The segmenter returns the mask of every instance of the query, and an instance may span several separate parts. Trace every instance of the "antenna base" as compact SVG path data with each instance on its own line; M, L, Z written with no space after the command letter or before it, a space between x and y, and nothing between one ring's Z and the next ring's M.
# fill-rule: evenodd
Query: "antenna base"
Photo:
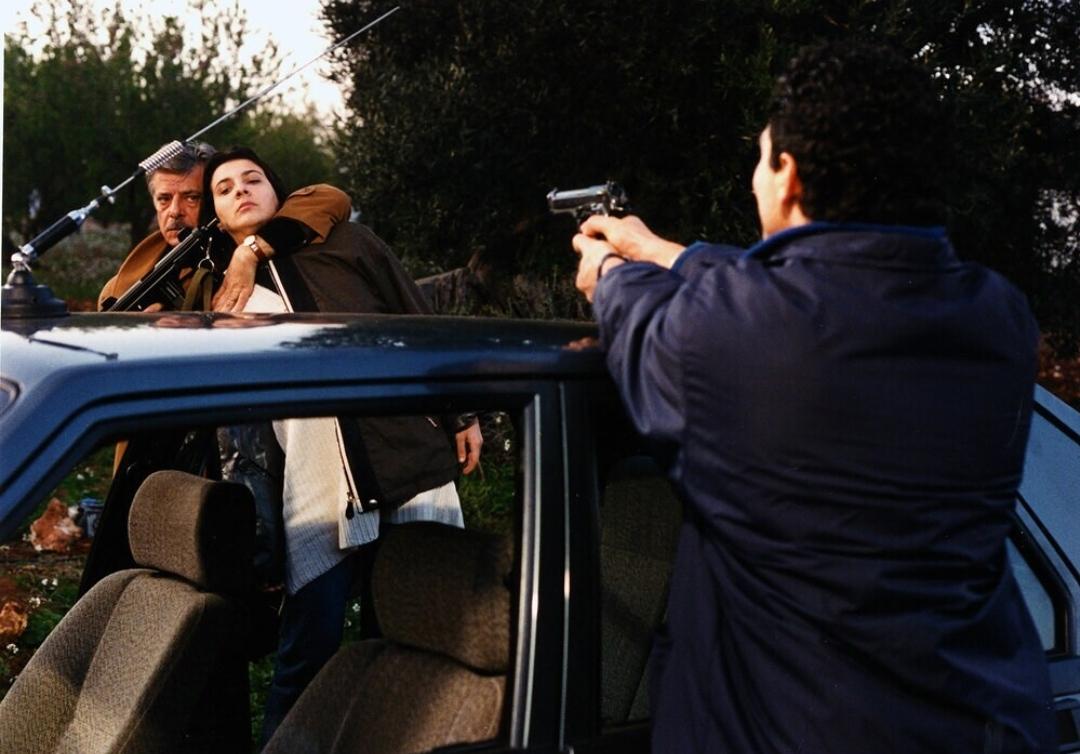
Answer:
M69 313L66 302L56 297L48 286L37 284L28 268L15 268L10 274L0 296L0 318L24 319L67 316Z

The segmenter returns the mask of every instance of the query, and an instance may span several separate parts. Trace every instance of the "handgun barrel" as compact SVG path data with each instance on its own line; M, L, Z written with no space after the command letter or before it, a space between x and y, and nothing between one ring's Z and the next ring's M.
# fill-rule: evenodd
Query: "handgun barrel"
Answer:
M598 185L586 188L561 191L554 189L547 196L549 207L552 211L559 212L572 211L584 205L590 205L603 202L608 195L607 185Z

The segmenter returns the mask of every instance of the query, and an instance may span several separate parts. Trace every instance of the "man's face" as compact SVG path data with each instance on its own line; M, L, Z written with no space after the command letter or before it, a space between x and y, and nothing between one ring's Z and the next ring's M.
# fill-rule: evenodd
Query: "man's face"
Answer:
M201 203L202 191L203 165L198 165L186 174L162 171L154 172L150 182L150 190L156 213L158 228L169 245L176 245L179 240L179 231L185 228L191 229L197 227Z
M275 214L278 208L278 201L273 188L262 169L255 163L246 159L235 159L217 167L211 179L211 188L215 211L223 228L237 241L248 235L253 234Z

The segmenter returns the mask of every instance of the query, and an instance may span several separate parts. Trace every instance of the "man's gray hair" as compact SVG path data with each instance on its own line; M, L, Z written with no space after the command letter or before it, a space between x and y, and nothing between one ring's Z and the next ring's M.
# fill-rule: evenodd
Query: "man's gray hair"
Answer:
M152 191L151 180L160 171L184 175L188 173L198 165L205 165L216 152L215 148L209 144L204 142L184 143L181 152L152 171L145 175L148 188Z

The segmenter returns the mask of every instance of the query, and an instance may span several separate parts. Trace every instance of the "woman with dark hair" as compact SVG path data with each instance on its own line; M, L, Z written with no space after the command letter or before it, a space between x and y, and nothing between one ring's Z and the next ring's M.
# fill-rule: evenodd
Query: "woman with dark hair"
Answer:
M212 214L204 199L205 168L216 151L208 143L197 142L185 145L180 153L146 175L147 185L156 215L156 230L134 248L99 294L99 309L106 308L144 277L167 251L178 243L181 231L193 228ZM277 215L265 231L273 240L273 246L284 252L304 244L322 240L335 224L348 218L351 203L347 194L328 184L309 185L286 196L280 181L275 177L279 208ZM233 255L229 261L228 278L218 291L219 310L225 310L224 301L232 302L228 310L241 311L254 283L255 258L249 252ZM174 307L177 303L163 299L151 301L145 312ZM188 290L190 278L179 281Z
M276 421L273 428L285 455L283 502L286 592L275 669L264 718L263 741L268 739L306 685L339 646L342 637L345 605L352 582L370 565L370 546L378 537L380 525L429 520L460 527L464 525L454 479L476 468L482 438L475 418L443 417L346 417ZM250 311L371 312L393 314L432 313L428 303L387 247L368 228L347 222L336 225L323 243L312 244L284 235L296 226L279 227L273 218L286 192L275 172L250 149L237 148L217 154L206 167L205 190L221 228L239 245L250 248L259 260L255 289L245 307ZM294 248L289 254L273 255L273 248ZM222 299L220 308L229 308L236 302Z
M259 230L258 238L251 232L237 236L226 229L225 221L219 226L238 242L237 250L247 246L255 255L244 255L238 260L235 251L227 274L214 295L212 305L215 311L243 311L254 288L256 269L278 251L286 253L318 240L310 228L284 217L273 217L289 195L279 176L251 148L233 147L227 150L214 154L207 163L203 176L203 197L211 197L210 178L219 167L227 163L241 161L249 164L250 169L248 185L255 186L263 180L267 190L259 194L263 197L262 208L273 206L274 210L268 215L260 211L258 225L251 227L247 207L239 214L247 216L241 220L239 216L230 218L242 223L247 228ZM203 201L201 224L204 224L216 214L216 196L213 201ZM222 208L226 206L227 190L222 196ZM250 264L236 264L245 258Z

